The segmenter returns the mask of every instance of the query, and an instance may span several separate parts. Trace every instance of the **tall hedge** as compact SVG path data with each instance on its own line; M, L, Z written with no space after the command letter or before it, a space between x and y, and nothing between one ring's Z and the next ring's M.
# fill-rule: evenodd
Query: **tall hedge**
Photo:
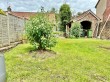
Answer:
M66 25L69 21L70 22L72 14L70 8L71 7L67 4L63 4L61 7L59 12L60 14L61 26L60 27L61 31L64 31L65 33L66 29Z

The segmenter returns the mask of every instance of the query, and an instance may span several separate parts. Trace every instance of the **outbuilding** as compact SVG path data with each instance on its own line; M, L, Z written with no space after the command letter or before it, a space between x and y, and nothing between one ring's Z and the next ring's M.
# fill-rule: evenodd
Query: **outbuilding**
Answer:
M97 37L98 30L100 18L90 10L83 12L82 14L78 16L74 16L68 24L67 23L66 30L66 34L69 35L71 27L74 22L79 22L81 24L81 28L83 32L83 37L89 37L89 36L93 37ZM91 35L89 35L89 32L91 32Z

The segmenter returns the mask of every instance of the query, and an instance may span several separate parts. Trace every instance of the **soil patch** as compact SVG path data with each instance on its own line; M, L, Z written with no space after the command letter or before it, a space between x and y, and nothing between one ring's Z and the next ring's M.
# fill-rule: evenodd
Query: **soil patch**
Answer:
M39 50L35 51L30 51L29 54L30 55L34 58L47 59L45 58L54 57L56 54L57 53L51 50Z

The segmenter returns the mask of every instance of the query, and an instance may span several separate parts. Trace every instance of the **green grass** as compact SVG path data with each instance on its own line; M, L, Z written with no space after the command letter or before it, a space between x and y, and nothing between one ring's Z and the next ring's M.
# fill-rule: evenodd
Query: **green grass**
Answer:
M89 39L58 39L58 43L56 47L51 49L57 53L55 56L49 58L43 59L39 58L35 58L29 54L29 51L34 49L33 48L30 44L23 44L19 45L8 52L5 53L6 62L7 74L7 82L110 82L110 49L106 49L99 47L101 46L106 47L110 47L110 41L101 40Z

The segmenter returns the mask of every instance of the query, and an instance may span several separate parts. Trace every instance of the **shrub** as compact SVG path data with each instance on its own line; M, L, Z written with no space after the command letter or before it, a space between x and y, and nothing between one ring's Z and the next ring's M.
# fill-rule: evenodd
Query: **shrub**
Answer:
M70 32L70 36L72 37L76 37L76 38L80 37L80 33L81 29L80 24L79 22L75 22L74 24L73 22Z
M30 19L26 24L26 32L27 38L30 42L32 44L37 48L37 46L39 50L40 49L45 50L46 48L50 48L55 46L56 42L55 36L54 38L52 31L53 25L53 24L49 22L49 20L42 14L43 15L38 15Z
M0 10L0 14L5 15L6 15L4 11L1 9Z

